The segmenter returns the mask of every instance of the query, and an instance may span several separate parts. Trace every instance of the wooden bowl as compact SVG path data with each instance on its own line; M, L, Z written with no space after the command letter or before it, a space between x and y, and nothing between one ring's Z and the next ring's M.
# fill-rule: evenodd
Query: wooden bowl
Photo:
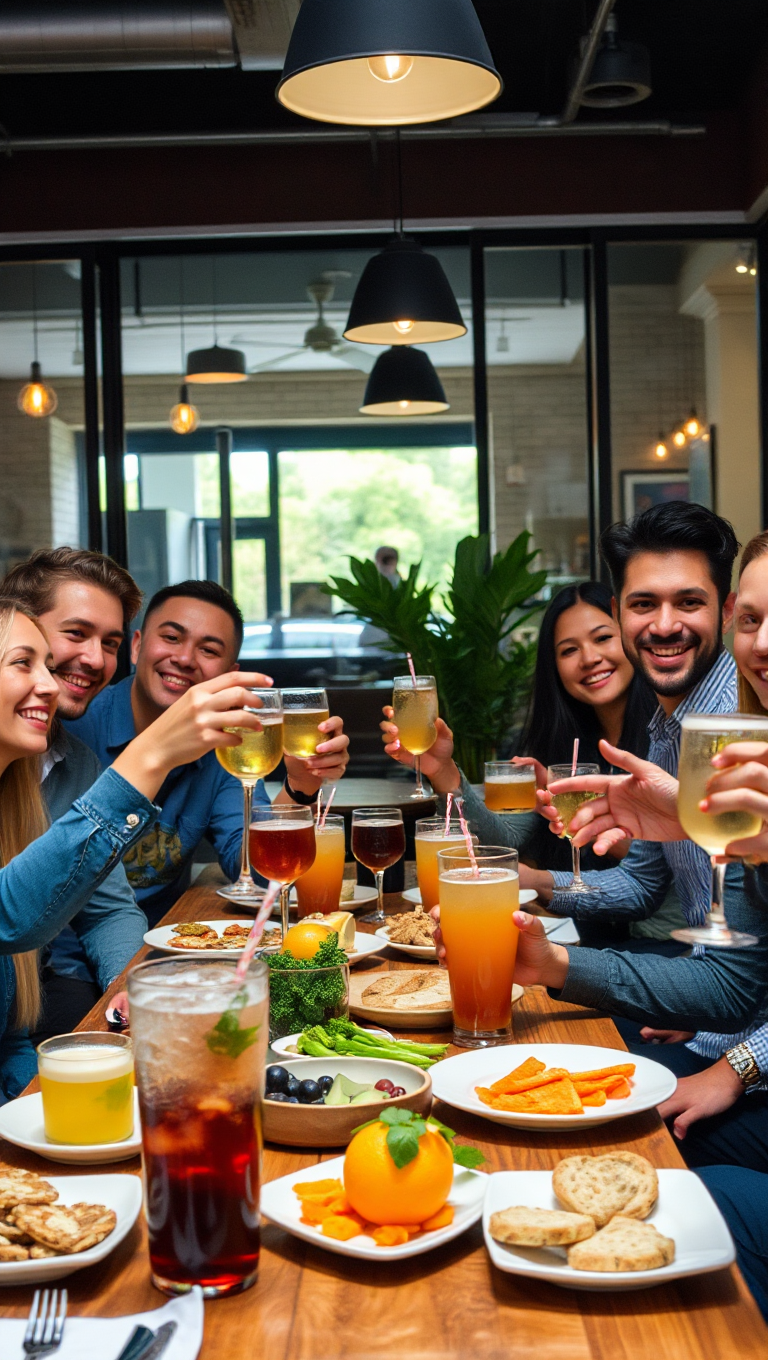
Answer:
M339 1147L347 1145L355 1128L378 1115L385 1106L401 1107L428 1115L432 1105L432 1082L429 1073L407 1063L382 1059L340 1057L335 1059L309 1058L279 1064L302 1080L341 1073L353 1081L374 1084L383 1078L389 1078L394 1085L404 1087L406 1095L392 1099L370 1104L337 1106L292 1104L265 1099L263 1105L264 1136L267 1141L298 1147Z

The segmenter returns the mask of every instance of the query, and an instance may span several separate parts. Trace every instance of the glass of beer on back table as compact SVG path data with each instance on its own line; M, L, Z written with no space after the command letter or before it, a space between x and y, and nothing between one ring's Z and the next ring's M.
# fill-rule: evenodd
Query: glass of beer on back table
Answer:
M384 871L399 861L405 853L405 833L401 809L392 807L353 809L351 844L352 854L357 861L374 873L378 899L377 910L361 917L361 921L380 924L386 920L383 904L383 885Z
M521 765L508 761L491 761L485 763L485 804L488 810L495 812L523 813L536 810L536 784L535 769L533 765Z
M318 744L326 739L326 734L319 732L318 726L329 718L329 707L326 690L318 688L290 688L281 690L283 709L283 749L285 754L305 760L314 755Z
M715 863L715 857L724 855L727 845L732 841L758 835L763 824L759 814L741 811L714 814L701 811L698 803L707 796L707 781L716 773L710 761L726 746L738 742L768 742L768 719L749 714L713 715L684 715L678 774L679 785L677 806L680 823L689 837L710 855L712 866L712 888L710 909L702 925L683 928L672 932L674 938L687 943L734 948L746 947L758 943L755 936L730 930L725 919L723 891L726 864Z
M563 835L571 841L570 822L578 810L584 803L595 799L599 795L594 792L568 790L552 796L552 801L564 825ZM547 777L547 787L559 780L595 775L599 775L601 771L599 765L591 763L564 763L550 766ZM580 850L572 845L573 880L571 884L558 888L558 892L583 893L598 891L583 880L580 869Z
M446 948L454 1020L453 1043L467 1047L482 1047L508 1042L512 1031L512 985L519 931L512 918L519 905L518 851L503 847L477 845L472 864L466 845L451 847L438 853L441 930Z
M299 919L314 913L328 914L339 909L345 861L345 826L343 816L328 815L323 822L315 824L315 837L316 855L313 865L295 881L298 907L297 914Z
M426 912L439 903L438 866L438 852L458 844L465 845L465 838L458 820L452 820L446 833L445 816L417 820L415 826L415 846L417 879L423 908Z
M243 787L244 807L244 825L240 874L238 880L229 887L216 890L218 894L230 901L252 903L262 899L262 892L253 881L249 853L249 837L253 792L256 783L274 770L280 762L283 752L283 712L281 691L272 689L257 689L249 691L254 697L253 711L258 714L260 725L259 731L241 728L224 728L242 737L241 744L237 746L216 748L216 755L223 768L239 779Z
M436 682L433 676L408 676L395 677L393 683L393 698L394 722L397 726L400 744L407 751L414 755L416 783L412 798L424 799L426 795L422 781L420 759L421 755L430 749L436 738L436 720L438 716L438 704Z
M283 939L288 929L290 886L313 865L316 854L314 816L311 808L288 804L260 805L252 810L250 830L250 862L256 870L266 878L281 883L280 912Z

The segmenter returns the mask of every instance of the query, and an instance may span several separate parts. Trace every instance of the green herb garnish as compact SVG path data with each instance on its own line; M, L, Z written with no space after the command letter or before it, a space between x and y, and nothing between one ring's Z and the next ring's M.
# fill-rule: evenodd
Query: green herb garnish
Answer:
M256 1041L259 1026L240 1028L240 1013L247 1001L247 991L244 986L236 994L230 1006L222 1015L215 1026L206 1036L207 1047L212 1053L236 1059Z
M476 1169L486 1160L480 1150L466 1145L456 1145L454 1131L431 1117L424 1118L415 1112L398 1107L383 1110L377 1118L366 1122L353 1130L353 1136L362 1129L379 1122L389 1126L386 1139L387 1147L396 1166L401 1169L417 1157L419 1149L419 1140L428 1130L440 1134L451 1148L454 1162L467 1169Z
M297 959L288 951L265 956L270 975L270 1034L274 1038L322 1024L345 1007L346 993L346 980L342 967L348 964L347 955L338 947L338 936L334 931L324 940L313 957L308 960ZM319 968L333 971L318 972Z

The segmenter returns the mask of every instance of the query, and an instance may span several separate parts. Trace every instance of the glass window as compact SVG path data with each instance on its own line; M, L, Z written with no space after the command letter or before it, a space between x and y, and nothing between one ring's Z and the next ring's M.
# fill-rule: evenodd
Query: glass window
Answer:
M217 453L167 453L146 451L126 454L124 462L128 541L128 567L147 599L164 585L188 579L220 579L220 550L219 539L220 505L219 462Z
M266 559L265 542L263 538L237 538L233 545L233 561L234 593L242 611L247 624L265 620L267 613L266 590Z
M232 512L234 517L267 517L270 511L269 498L269 462L268 453L264 451L252 451L250 452L233 452L230 461Z

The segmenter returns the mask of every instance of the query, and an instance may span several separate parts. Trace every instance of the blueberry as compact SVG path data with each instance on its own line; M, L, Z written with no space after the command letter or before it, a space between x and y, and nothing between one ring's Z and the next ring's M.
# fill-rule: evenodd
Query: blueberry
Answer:
M333 1085L333 1078L328 1075L324 1075L319 1078L317 1084L324 1097L329 1092Z
M291 1073L286 1073L286 1081L282 1088L289 1097L298 1097L301 1083L297 1077Z
M305 1104L316 1103L322 1094L319 1084L314 1079L304 1079L299 1083L298 1096L299 1102Z
M276 1102L288 1103L289 1097L281 1092L268 1092L266 1098L271 1101Z
M294 1095L286 1097L288 1103L300 1103L298 1097Z
M268 1093L277 1092L286 1092L288 1088L288 1083L292 1078L288 1071L283 1067L278 1065L272 1065L267 1068L266 1073L266 1090Z

